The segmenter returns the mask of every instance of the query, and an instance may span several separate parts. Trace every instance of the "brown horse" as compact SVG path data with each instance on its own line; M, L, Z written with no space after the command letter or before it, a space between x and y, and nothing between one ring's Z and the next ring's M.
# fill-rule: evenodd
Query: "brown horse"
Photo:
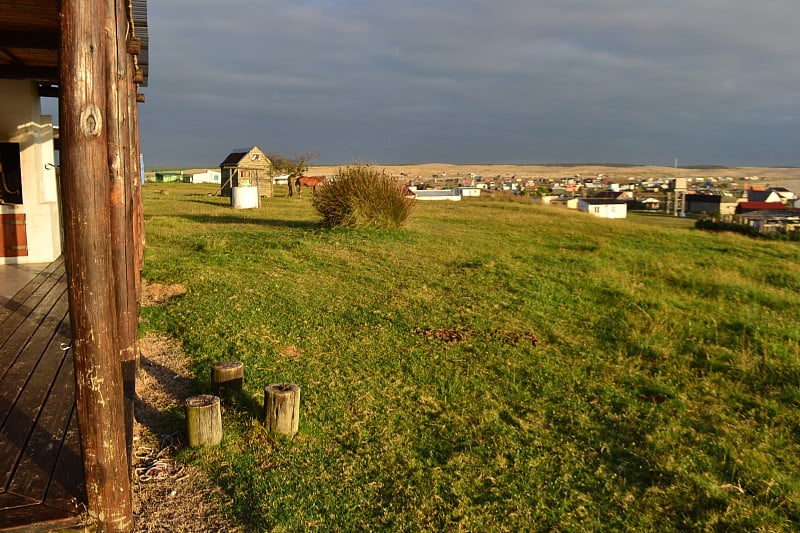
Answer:
M298 196L300 196L302 187L304 186L312 188L312 194L314 194L317 187L324 184L327 180L326 176L301 176L296 179L295 184L297 190Z

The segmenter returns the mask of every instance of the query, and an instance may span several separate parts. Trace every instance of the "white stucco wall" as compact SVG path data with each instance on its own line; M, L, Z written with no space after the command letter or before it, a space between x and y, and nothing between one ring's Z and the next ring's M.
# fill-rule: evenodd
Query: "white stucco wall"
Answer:
M578 210L588 213L601 218L616 219L627 218L627 204L623 203L619 204L591 204L585 201L578 201Z
M200 173L192 174L191 181L193 183L214 183L218 184L221 183L221 172L217 170L207 170L206 172Z
M22 180L23 205L0 204L0 213L26 214L28 256L0 258L0 264L17 263L39 263L52 261L62 254L61 237L52 119L48 116L41 115L41 108L36 83L24 80L0 80L0 142L11 142L20 144L20 161Z

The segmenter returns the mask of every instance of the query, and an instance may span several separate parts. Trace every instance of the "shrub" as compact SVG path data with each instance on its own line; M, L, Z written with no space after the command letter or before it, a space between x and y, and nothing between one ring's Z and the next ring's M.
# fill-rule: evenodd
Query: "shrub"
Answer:
M313 200L313 205L322 216L327 226L347 226L380 228L384 229L400 227L406 222L413 208L414 199L407 196L405 191L396 181L369 165L353 165L340 170L333 180L317 190Z

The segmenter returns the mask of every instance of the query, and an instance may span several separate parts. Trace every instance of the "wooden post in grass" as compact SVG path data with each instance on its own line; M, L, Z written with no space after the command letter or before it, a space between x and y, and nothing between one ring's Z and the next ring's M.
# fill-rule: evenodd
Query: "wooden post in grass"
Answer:
M298 432L300 403L300 389L298 385L290 383L275 383L266 387L264 404L265 414L265 424L271 431L289 436L293 436Z
M224 392L237 392L242 390L243 376L243 363L239 361L223 361L212 364L211 371L212 393L219 395Z
M219 445L222 439L222 431L221 408L219 397L211 395L200 395L188 398L185 402L186 420L189 446L194 447L210 445L214 446Z

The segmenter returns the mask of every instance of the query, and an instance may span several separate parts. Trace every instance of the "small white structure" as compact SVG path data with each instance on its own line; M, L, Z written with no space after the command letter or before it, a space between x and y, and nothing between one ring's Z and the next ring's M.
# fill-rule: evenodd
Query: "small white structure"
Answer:
M460 187L456 189L462 197L480 197L481 189L474 187Z
M186 171L185 175L189 175L191 183L213 183L219 185L221 182L221 173L219 170L209 169L198 170Z
M60 218L54 144L54 129L51 116L41 114L40 100L36 83L29 80L0 80L0 136L0 264L36 263L51 262L62 254Z
M432 189L418 190L414 188L409 188L409 191L412 192L417 200L430 201L461 201L461 196L456 189Z
M621 200L594 198L586 198L578 200L578 211L586 212L598 217L612 219L622 219L627 218L627 202Z
M549 205L560 197L556 195L543 195L541 196L535 196L530 199L533 204L544 205Z
M257 186L241 186L239 187L233 187L231 198L232 207L238 209L247 209L259 207L259 200L260 200L258 188Z
M287 174L283 174L285 175L281 175L275 176L273 178L273 184L276 185L288 185L289 175Z

